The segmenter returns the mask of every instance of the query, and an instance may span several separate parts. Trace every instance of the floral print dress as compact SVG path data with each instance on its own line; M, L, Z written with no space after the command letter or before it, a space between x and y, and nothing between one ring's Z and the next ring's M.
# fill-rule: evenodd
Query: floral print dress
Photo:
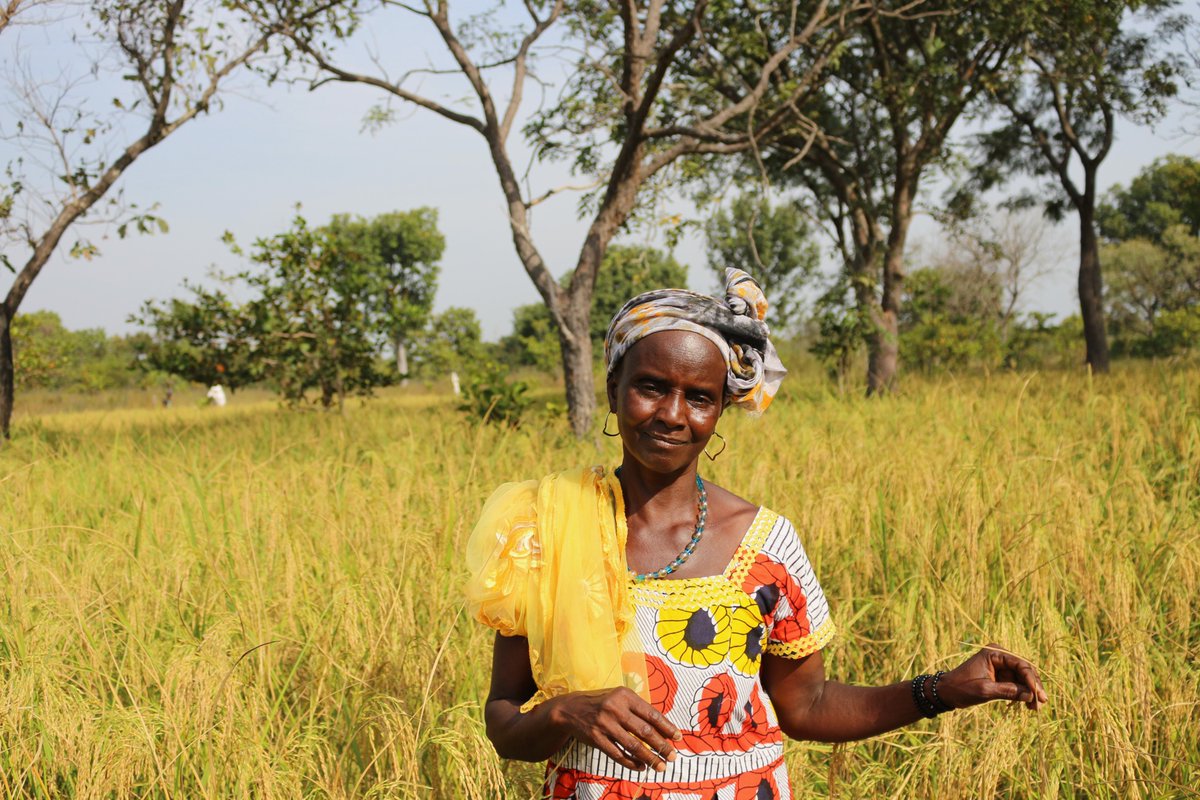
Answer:
M791 794L783 758L782 736L773 707L758 678L763 652L798 660L820 649L833 637L834 627L826 601L792 523L766 508L760 508L724 574L698 578L646 580L632 585L638 630L645 653L651 703L684 733L677 743L678 757L662 772L628 770L593 747L572 742L548 764L545 795L558 800L789 800Z

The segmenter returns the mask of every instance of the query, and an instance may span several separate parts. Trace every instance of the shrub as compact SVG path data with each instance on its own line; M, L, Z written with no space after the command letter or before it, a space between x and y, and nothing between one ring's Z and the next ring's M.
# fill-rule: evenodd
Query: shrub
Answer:
M463 389L463 399L459 406L460 410L485 422L493 422L519 428L523 416L530 408L532 401L527 395L529 387L524 381L508 379L507 371L499 364L489 363L475 374L468 376Z

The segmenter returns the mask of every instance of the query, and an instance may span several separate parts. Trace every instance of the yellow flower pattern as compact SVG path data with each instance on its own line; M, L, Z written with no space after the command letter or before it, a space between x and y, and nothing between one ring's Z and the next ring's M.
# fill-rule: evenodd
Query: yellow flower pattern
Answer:
M688 609L664 608L659 611L656 629L657 639L664 653L675 662L688 666L705 667L717 664L724 660L729 651L730 637L730 620L728 610L721 606Z
M730 661L734 668L740 673L747 676L757 675L760 669L766 631L763 619L756 605L742 605L734 608L731 614Z

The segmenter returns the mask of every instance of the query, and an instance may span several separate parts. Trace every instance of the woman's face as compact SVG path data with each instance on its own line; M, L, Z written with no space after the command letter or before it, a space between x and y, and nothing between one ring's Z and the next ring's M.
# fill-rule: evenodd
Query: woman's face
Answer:
M610 409L616 415L625 451L648 469L664 473L677 472L696 461L714 431L723 409L723 397L727 368L720 350L704 336L685 331L661 331L640 340L628 350L606 385Z

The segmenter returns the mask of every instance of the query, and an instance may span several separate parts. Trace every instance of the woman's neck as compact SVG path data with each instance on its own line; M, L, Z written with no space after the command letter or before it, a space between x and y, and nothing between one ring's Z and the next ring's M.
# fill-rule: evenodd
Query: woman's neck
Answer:
M689 514L694 513L697 492L696 485L696 461L679 471L671 473L661 473L648 470L634 459L626 457L621 465L619 479L621 484L627 516L655 517L677 515L685 511Z

